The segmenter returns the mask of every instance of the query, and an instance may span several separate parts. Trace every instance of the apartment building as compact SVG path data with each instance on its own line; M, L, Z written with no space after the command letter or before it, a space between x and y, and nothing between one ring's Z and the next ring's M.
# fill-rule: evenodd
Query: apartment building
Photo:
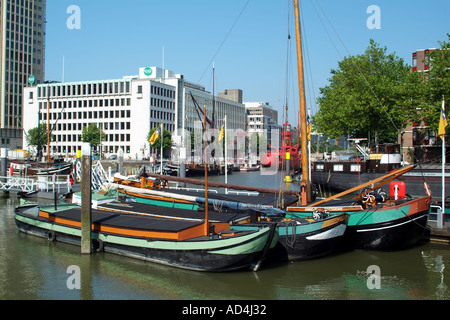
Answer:
M22 126L24 110L22 105L23 97L23 89L31 83L40 84L44 81L45 61L45 22L46 0L0 0L0 138L1 148L18 149L22 148L23 133Z

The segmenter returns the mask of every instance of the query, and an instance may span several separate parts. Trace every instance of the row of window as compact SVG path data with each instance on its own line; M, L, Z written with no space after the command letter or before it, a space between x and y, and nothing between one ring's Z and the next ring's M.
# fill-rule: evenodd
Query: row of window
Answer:
M80 134L58 134L53 136L53 142L82 142L82 139ZM130 142L130 134L106 134L105 133L103 142Z
M130 81L123 81L117 82L94 83L76 84L57 85L43 86L38 86L38 98L70 97L75 96L100 95L123 94L130 94Z
M53 112L49 113L50 120L55 120L59 119L66 120L73 120L80 119L78 120L93 119L109 119L107 118L116 119L123 119L131 117L131 110L111 110L109 111L99 111L67 112L57 113ZM42 121L42 120L47 121L47 112L43 112L39 114L39 120Z
M120 149L124 150L125 153L129 154L130 152L130 146L128 145L102 145L97 147L97 152L100 152L100 148L101 148L103 153L106 153L117 154L119 150ZM53 152L58 153L73 153L75 154L77 150L81 150L81 145L77 146L63 146L57 145L59 146L53 146L52 148ZM46 153L46 146L43 146L43 152Z
M66 109L77 108L98 107L116 107L131 106L131 98L123 98L119 99L115 99L86 100L66 101L56 101L50 102L50 109ZM39 110L47 109L47 102L39 102ZM32 99L32 92L30 92L29 98Z

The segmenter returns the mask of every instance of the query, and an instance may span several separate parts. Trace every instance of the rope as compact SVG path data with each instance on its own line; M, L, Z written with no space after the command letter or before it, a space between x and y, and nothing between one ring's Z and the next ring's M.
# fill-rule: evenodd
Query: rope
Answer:
M295 245L296 237L296 230L297 222L294 220L290 220L286 225L286 244L288 248L293 249ZM290 226L292 230L292 234L290 237L288 232Z

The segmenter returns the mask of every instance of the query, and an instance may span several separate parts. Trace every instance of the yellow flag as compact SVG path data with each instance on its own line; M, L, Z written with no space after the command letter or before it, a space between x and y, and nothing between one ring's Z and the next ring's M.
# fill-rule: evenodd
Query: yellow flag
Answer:
M308 110L307 123L307 135L308 141L311 141L311 137L312 125L311 118Z
M154 132L149 140L149 142L152 146L155 142L157 138L158 139L160 135L161 131L161 127L159 126L157 130Z
M218 139L218 142L222 142L221 141L224 137L224 125L222 125Z
M440 121L439 125L439 129L438 134L441 139L443 139L444 133L445 135L446 129L444 129L448 126L448 122L445 113L445 102L443 99L442 105Z

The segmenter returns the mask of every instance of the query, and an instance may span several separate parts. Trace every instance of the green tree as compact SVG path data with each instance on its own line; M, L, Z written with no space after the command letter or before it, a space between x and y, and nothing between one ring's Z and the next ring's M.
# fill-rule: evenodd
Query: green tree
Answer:
M97 125L93 123L92 123L87 127L83 127L82 132L82 142L86 143L90 143L93 149L94 149L104 141L105 137L105 135L101 128L97 127Z
M163 131L163 148L171 148L172 146L172 135L170 131L164 130ZM154 141L156 142L152 145L150 145L151 148L160 150L159 149L161 148L161 136L160 136ZM154 132L158 129L156 128L154 128L150 130L147 136L147 141L149 141Z
M33 128L28 131L26 137L27 144L31 146L35 146L38 150L39 146L41 149L47 144L47 124L43 123L42 123L37 127ZM52 135L50 138L51 142L52 140ZM40 151L39 149L38 152Z
M429 53L426 57L426 63L429 64L429 68L428 72L418 73L421 81L422 87L420 91L422 104L418 116L433 130L437 131L438 129L442 103L443 98L445 98L446 104L446 114L448 118L450 108L447 106L450 106L450 34L447 34L447 41L438 41L440 47L435 51Z
M369 137L377 143L390 142L395 142L399 131L408 122L408 118L415 107L412 97L412 89L408 84L418 80L416 76L411 76L410 67L400 58L393 53L388 54L386 48L382 48L374 41L370 39L370 44L364 54L346 57L340 62L338 69L332 70L328 85L320 89L321 95L318 99L319 111L313 118L313 126L319 131L333 138L338 138L344 135L348 135L352 137Z

